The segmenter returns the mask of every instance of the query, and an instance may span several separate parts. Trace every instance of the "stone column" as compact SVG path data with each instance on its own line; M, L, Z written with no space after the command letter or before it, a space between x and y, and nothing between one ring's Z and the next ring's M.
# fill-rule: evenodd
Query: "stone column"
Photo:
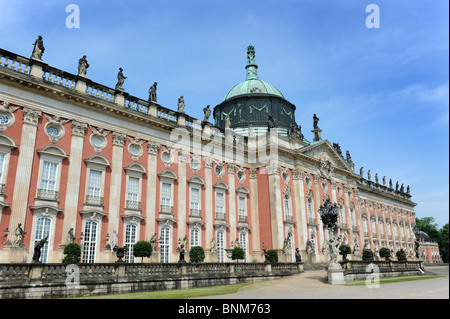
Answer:
M228 192L229 196L229 210L228 210L230 218L230 234L231 238L234 242L237 237L237 233L236 206L236 200L235 177L235 165L233 164L228 164L228 180L229 188Z
M307 235L307 218L307 214L305 204L305 197L303 181L303 173L299 170L294 169L293 172L293 192L295 204L295 219L297 222L296 236L298 240L298 247L305 247L308 238Z
M252 258L258 262L264 261L262 260L261 253L260 230L259 226L258 205L258 198L257 175L257 168L249 168L250 182L250 204L251 206L250 211L252 223L252 229L251 227L252 237Z
M203 156L205 170L205 224L206 222L205 229L205 243L208 245L211 241L213 236L215 236L214 231L214 227L213 227L215 211L213 204L213 198L214 190L212 186L212 162L213 162L212 158L207 157ZM209 250L205 250L205 262L210 262ZM225 247L227 246L225 243Z
M178 227L178 237L183 239L186 234L189 238L190 234L188 234L188 230L186 226L186 219L187 205L188 199L187 195L186 166L187 156L187 152L180 149L178 151L178 199L177 203L178 213L177 223ZM185 247L187 249L189 248Z
M145 236L146 240L150 240L154 234L158 232L156 228L156 192L158 180L157 179L157 160L158 150L160 146L159 144L152 141L148 141L148 152L147 185L146 208L146 232ZM151 259L151 262L159 262L158 254L153 246L153 251ZM157 234L156 239L157 241L161 234Z
M85 181L80 181L81 170L83 159L82 159L85 131L87 127L87 124L78 122L74 120L72 122L72 133L71 144L68 173L67 185L68 185L67 189L71 191L66 192L65 203L62 236L62 240L58 255L58 261L63 259L63 249L68 243L68 233L72 227L75 234L76 223L78 212L79 187L70 187L73 185L79 185Z
M24 107L23 111L24 113L21 140L19 145L20 151L18 160L16 177L15 181L14 190L11 206L11 214L9 228L12 233L16 228L20 222L25 230L24 224L28 205L28 199L29 193L33 160L35 153L35 145L37 128L38 122L43 112Z
M272 242L273 248L281 252L283 248L284 238L283 224L282 213L282 203L280 186L280 182L279 165L271 165L267 167L267 172L269 175L269 198L271 217Z
M327 240L327 239L323 230L323 225L319 214L318 219L318 232L316 240L317 240L316 244L318 251L317 250L317 255L319 258L319 260L325 261L327 260L321 252L322 246L325 240ZM314 180L315 196L317 211L318 211L322 203L321 204L320 187L320 179L319 175L314 175Z
M111 167L111 173L110 196L108 218L108 234L112 235L115 229L119 237L118 240L119 240L118 245L121 246L123 245L123 238L122 233L119 233L120 215L120 200L124 195L121 194L122 184L123 162L123 148L126 136L126 134L118 132L113 132L112 160Z

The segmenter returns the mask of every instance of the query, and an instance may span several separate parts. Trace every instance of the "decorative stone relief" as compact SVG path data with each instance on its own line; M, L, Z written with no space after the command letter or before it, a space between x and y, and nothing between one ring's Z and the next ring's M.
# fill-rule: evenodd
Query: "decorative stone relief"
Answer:
M31 108L24 107L23 112L24 110L24 115L23 119L24 123L35 126L39 125L38 124L38 122L42 114L42 112L37 110L29 109Z
M72 120L72 135L74 135L80 137L84 137L86 128L87 128L87 124Z
M56 143L57 142L62 138L63 138L65 134L65 130L63 125L70 121L71 120L61 120L59 116L54 116L53 119L48 115L44 113L44 117L49 121L45 124L44 129L45 134L47 135L52 143Z
M9 127L13 126L15 122L15 117L13 113L20 107L10 107L8 102L3 102L0 107L0 132L4 131Z
M157 155L159 150L160 144L157 143L153 141L148 141L148 154L153 155Z
M129 141L128 150L134 161L137 161L143 154L143 149L142 145L145 141L144 140L136 139L129 137L127 137Z
M161 146L162 150L161 155L161 159L166 168L168 168L172 165L174 161L173 150L171 147Z
M124 133L113 131L112 138L113 145L123 147L126 138L126 134Z
M200 156L196 155L191 155L190 166L195 175L196 174L197 174L201 167L201 161Z
M250 175L250 179L257 179L257 168L250 168L249 171Z
M216 161L215 160L216 165L215 166L214 172L215 172L219 179L222 179L223 175L224 177L225 171L223 164Z
M205 167L205 168L209 168L211 169L212 167L213 159L209 157L205 157L204 155L203 159Z
M107 135L111 132L101 128L97 129L96 129L90 125L89 126L93 134L90 137L90 142L96 152L98 153L100 152L106 147L107 143L106 135Z
M245 168L241 167L238 166L237 169L237 177L241 185L243 184L246 179L246 177Z

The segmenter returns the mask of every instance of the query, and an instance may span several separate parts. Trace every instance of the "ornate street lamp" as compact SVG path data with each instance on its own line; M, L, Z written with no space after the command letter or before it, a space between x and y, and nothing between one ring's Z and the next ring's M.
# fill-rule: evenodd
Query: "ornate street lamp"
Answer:
M336 226L337 220L338 222L338 217L340 208L338 207L336 203L332 204L330 200L328 198L324 203L324 205L321 205L319 209L319 213L321 217L321 219L325 227L332 231Z

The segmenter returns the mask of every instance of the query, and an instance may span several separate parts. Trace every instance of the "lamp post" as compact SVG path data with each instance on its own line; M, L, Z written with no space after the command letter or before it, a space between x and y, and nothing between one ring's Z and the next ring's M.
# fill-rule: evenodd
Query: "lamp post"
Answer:
M326 230L328 230L328 241L325 243L328 245L329 257L329 262L327 271L328 273L328 282L334 285L339 284L345 284L342 266L336 261L339 255L340 236L335 235L335 230L338 219L340 209L335 202L333 205L328 198L324 203L324 204L320 206L319 211L320 216Z

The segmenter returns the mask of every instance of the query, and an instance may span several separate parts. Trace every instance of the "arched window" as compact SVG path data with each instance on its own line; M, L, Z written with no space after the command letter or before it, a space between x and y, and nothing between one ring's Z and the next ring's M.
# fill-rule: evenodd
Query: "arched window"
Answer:
M162 228L161 226L160 248L160 262L163 263L168 263L170 260L170 227L163 226Z
M218 262L222 263L224 262L225 250L225 233L223 230L219 230L216 234L217 236L217 248Z

